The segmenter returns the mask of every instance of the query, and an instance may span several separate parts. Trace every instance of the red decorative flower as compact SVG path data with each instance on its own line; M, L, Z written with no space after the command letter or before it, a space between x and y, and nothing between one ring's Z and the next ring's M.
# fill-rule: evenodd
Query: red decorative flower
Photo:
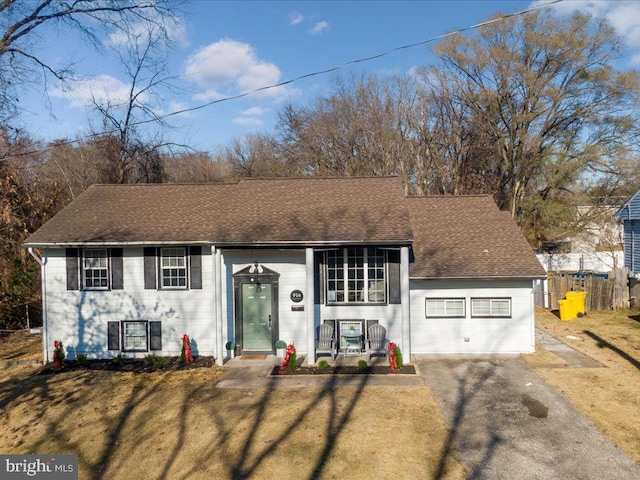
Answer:
M184 334L182 338L185 357L185 363L187 364L193 361L193 358L191 350L189 338L187 334Z
M285 356L281 365L279 371L282 372L286 369L291 355L296 352L295 351L295 346L291 344L287 346L287 349L285 355Z
M389 343L390 361L390 367L392 372L396 374L397 368L397 362L395 354L395 350L396 344L392 342Z

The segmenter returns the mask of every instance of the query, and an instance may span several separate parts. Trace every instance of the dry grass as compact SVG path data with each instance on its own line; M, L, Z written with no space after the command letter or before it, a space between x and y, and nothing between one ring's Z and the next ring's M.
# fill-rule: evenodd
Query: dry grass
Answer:
M617 446L628 454L635 462L640 464L640 379L640 312L592 312L580 319L563 322L551 313L540 310L536 312L536 324L560 340L603 364L605 368L567 368L567 363L554 354L538 348L538 353L525 357L529 364L550 384L562 392L577 409L588 418ZM568 335L578 337L578 340L567 339Z
M448 428L432 393L427 387L408 388L368 387L364 376L361 387L319 388L277 388L228 390L215 388L223 369L215 368L140 374L121 372L79 370L47 375L36 375L34 368L15 367L0 371L0 450L4 453L78 453L81 479L277 478L284 476L296 478L434 478L447 440ZM465 479L465 472L454 456L446 458L444 474L438 478Z

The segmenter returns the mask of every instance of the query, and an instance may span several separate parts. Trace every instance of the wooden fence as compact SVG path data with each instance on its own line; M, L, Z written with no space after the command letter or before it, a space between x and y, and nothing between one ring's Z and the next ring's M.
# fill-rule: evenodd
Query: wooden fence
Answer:
M550 309L558 309L558 300L564 298L567 291L587 291L585 306L587 311L621 309L629 307L629 294L627 272L626 268L617 268L608 273L608 278L598 274L580 273L549 273Z

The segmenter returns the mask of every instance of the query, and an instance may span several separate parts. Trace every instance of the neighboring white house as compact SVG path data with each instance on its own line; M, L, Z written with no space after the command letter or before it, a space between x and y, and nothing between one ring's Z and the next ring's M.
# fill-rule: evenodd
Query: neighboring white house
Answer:
M539 260L547 272L591 272L606 273L623 266L624 262L623 245L623 229L622 224L615 216L620 207L616 205L581 205L576 208L576 222L582 226L579 232L575 235L564 239L560 244L560 251L547 251L537 254Z
M152 353L171 356L180 354L182 334L191 336L196 354L213 356L222 364L227 342L235 342L236 354L271 353L278 338L294 345L313 364L317 326L325 322L333 326L339 343L341 329L352 327L362 333L361 342L366 341L368 327L375 322L385 326L388 338L400 345L407 359L414 353L510 353L535 351L533 281L546 275L512 218L500 212L490 196L406 197L400 180L395 177L251 179L232 184L202 185L100 185L88 189L25 241L24 245L41 263L45 360L52 361L54 340L62 340L71 359L80 352L92 358L139 357Z

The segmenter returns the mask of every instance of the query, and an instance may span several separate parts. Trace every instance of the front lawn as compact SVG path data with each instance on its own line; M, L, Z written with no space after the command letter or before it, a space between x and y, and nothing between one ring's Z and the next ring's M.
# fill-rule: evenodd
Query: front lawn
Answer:
M367 386L367 375L359 387L307 388L220 389L215 387L223 370L217 367L188 370L141 373L100 370L72 370L51 374L39 374L31 367L14 367L0 371L0 453L75 453L79 455L81 479L131 479L352 478L434 478L439 466L441 453L447 441L448 429L435 397L427 387L399 388ZM438 478L465 479L464 469L453 455L445 459L444 474Z

